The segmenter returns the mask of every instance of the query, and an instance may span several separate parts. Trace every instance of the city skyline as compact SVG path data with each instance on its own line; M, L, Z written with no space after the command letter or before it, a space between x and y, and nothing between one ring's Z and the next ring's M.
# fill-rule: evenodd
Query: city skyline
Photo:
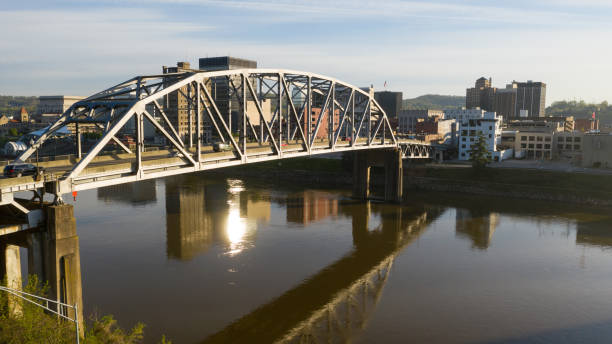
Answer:
M610 101L603 76L612 72L607 62L612 55L612 48L603 45L612 30L612 25L607 20L612 12L612 5L605 1L517 1L512 3L477 1L463 2L455 1L411 2L389 1L373 4L363 1L312 1L307 4L299 4L293 1L221 1L159 0L150 2L131 0L122 2L108 0L75 2L63 1L4 4L0 6L0 28L9 33L0 47L0 93L8 95L32 95L69 94L86 96L135 75L158 73L160 65L172 65L179 61L188 61L195 65L199 57L230 55L255 60L261 68L287 68L328 75L358 86L374 85L376 90L402 91L406 99L425 94L464 95L465 87L481 76L492 77L494 85L500 86L512 80L535 80L547 83L547 105L559 100L580 99L590 102Z

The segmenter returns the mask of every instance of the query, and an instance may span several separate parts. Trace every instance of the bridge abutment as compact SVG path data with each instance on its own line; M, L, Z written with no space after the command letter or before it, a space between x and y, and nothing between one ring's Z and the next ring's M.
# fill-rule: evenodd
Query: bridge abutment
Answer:
M68 204L48 206L46 210L47 222L47 240L44 241L45 280L49 281L51 296L61 302L72 305L77 305L79 310L77 316L80 324L83 320L83 308L79 241L76 231L76 221L73 211L73 206ZM69 317L74 317L74 310L69 308L68 313Z
M22 290L22 269L20 257L20 248L27 248L27 275L37 275L40 282L48 281L49 287L49 294L40 296L49 297L60 302L78 306L78 312L76 316L82 325L83 319L83 309L79 245L72 205L63 204L52 206L44 206L43 210L46 217L46 226L41 225L37 228L31 228L0 236L0 276L7 278L7 286L12 289ZM57 311L72 318L76 315L74 309L57 309ZM19 310L8 304L14 312Z
M384 200L391 202L401 202L403 194L403 176L402 153L400 149L391 149L383 151L359 151L354 153L353 170L353 197L359 199L366 199L370 198L370 180L371 182L370 171L372 166L382 166L385 170L384 178L385 178Z

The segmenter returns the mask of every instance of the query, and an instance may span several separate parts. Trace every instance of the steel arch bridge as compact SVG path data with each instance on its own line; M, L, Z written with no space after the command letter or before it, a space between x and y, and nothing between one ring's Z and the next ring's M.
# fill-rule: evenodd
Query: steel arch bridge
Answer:
M400 141L394 136L393 130L384 111L374 98L372 93L333 78L307 72L277 69L240 69L210 72L196 71L138 76L95 94L74 104L58 120L45 130L35 143L18 157L18 161L32 160L33 154L47 143L54 134L67 126L72 126L76 132L76 156L62 166L59 162L50 163L52 175L45 175L43 180L33 181L29 178L0 185L4 196L20 191L44 188L57 196L76 191L135 181L261 161L356 150L401 148L407 157L430 157L431 147L423 143ZM103 135L86 151L82 148L80 130L94 127ZM146 127L153 129L156 141L164 144L153 146L145 136ZM211 139L225 144L224 151L214 151L209 144ZM132 146L119 138L129 132L136 143ZM9 197L2 197L0 204L6 204Z

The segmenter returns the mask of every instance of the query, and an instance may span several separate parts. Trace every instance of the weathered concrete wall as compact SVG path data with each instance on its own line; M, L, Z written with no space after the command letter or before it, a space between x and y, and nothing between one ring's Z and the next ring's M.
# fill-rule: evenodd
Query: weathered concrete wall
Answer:
M45 240L45 246L44 250L45 254L45 280L49 281L52 297L65 303L73 305L77 303L79 310L77 315L81 324L83 320L83 308L79 243L76 231L76 221L73 214L73 206L66 204L47 207L46 211L47 217L47 232L48 240ZM73 310L69 310L69 315L74 316Z

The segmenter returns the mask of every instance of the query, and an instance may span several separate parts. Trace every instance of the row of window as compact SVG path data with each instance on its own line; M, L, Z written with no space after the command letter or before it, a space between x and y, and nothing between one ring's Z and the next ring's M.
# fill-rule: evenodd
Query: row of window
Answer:
M581 142L581 138L579 137L567 137L559 136L557 139L558 142L577 142Z
M528 136L530 137L525 136L521 136L521 141L527 141L527 137L529 140L530 141L534 141L543 142L541 141L549 142L551 141L551 137L549 136L541 137L543 136Z
M463 142L467 142L467 138L466 137L462 137L461 140ZM475 142L475 138L474 137L470 137L469 140L471 142ZM488 134L488 138L492 138L492 134Z
M482 130L462 130L461 132L461 136L476 136L484 134ZM489 137L491 137L491 134L489 134Z
M572 146L572 144L558 144L557 147L560 150L572 150L572 148L573 146L573 150L581 150L581 145L575 144Z
M531 144L521 143L521 148L526 149L526 148L533 149L544 149L548 150L552 148L550 144L537 144L529 143ZM565 144L558 144L556 149L563 150L580 150L581 146L579 145Z
M551 149L551 145L549 144L534 144L532 143L528 144L522 143L521 146L521 148L538 149L543 149L541 148L547 149Z

